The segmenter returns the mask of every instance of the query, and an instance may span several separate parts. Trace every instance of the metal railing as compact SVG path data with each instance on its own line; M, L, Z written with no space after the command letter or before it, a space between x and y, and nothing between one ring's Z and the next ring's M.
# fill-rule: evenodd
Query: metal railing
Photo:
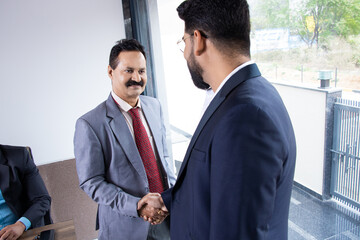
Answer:
M350 100L346 100L338 98L334 106L334 125L332 154L332 165L331 188L331 194L334 198L359 211L360 211L360 102Z

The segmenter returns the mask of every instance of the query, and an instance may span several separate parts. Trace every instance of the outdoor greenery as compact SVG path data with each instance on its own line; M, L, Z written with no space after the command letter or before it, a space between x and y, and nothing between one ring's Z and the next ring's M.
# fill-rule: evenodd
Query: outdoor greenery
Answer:
M296 47L291 47L286 50L280 49L269 49L257 51L252 53L253 59L264 66L268 66L269 72L272 78L281 79L301 79L301 82L312 81L317 82L317 72L322 69L330 69L337 73L337 79L345 88L360 89L360 0L249 0L251 14L252 36L254 38L258 30L283 29L289 32L289 37L294 37L300 39L303 44Z
M309 0L301 7L293 12L294 13L291 17L292 29L302 37L303 41L307 43L309 47L312 47L315 42L317 47L321 46L326 48L330 37L338 36L348 40L348 37L360 34L360 0Z
M289 29L292 34L299 35L304 42L311 48L315 43L317 47L327 47L328 39L335 36L347 39L351 36L360 35L360 0L272 0L260 1L254 0L249 0L251 6L252 14L252 26L254 30L258 29L275 28L284 28Z

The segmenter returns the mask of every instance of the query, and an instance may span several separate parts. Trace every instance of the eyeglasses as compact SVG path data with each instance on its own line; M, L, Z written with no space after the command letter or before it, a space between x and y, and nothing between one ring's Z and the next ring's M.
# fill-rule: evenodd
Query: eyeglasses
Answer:
M195 35L194 34L193 32L192 34L191 34L187 37L184 38L183 36L178 42L177 40L177 44L179 47L181 52L184 52L185 46L185 40ZM202 37L207 38L208 38L210 37L201 31L199 31Z
M185 44L185 40L193 36L195 34L193 33L187 37L184 38L183 36L178 42L177 40L177 44L181 52L184 52Z

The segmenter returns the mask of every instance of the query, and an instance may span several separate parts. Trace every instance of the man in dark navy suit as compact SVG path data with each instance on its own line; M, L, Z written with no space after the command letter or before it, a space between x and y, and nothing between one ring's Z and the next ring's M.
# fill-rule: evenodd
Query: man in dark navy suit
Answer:
M29 148L23 147L0 145L0 239L16 239L21 236L23 232L29 228L33 228L45 225L51 223L50 214L51 199L48 193L44 183L34 162ZM47 239L52 239L53 235L48 232Z
M186 239L208 239L273 240L287 240L289 205L292 187L296 154L296 145L292 125L286 109L277 91L260 73L257 66L250 58L250 26L249 7L246 0L189 0L183 2L177 9L179 16L185 23L185 31L182 41L185 46L183 50L194 84L198 87L210 91L212 98L192 138L180 170L175 186L162 194L162 198L170 214L171 240ZM153 204L145 198L139 203Z

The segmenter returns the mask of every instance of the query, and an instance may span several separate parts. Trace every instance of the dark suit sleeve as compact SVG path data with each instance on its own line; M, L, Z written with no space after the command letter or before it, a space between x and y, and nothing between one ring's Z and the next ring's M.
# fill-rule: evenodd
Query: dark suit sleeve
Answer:
M173 188L170 188L168 189L162 193L161 194L163 201L165 205L169 212L171 212L171 205L172 197L171 193Z
M267 113L255 106L249 105L241 105L234 108L225 115L221 121L214 134L212 146L209 151L211 162L211 180L210 233L210 239L263 239L262 236L268 227L267 224L272 212L276 193L277 179L282 170L283 141L280 133L272 120Z
M24 194L27 198L28 203L27 204L28 208L25 211L23 215L25 217L31 222L32 226L40 221L50 209L51 199L49 195L45 185L33 160L29 151L24 147L24 172L23 177L21 180L23 187Z

